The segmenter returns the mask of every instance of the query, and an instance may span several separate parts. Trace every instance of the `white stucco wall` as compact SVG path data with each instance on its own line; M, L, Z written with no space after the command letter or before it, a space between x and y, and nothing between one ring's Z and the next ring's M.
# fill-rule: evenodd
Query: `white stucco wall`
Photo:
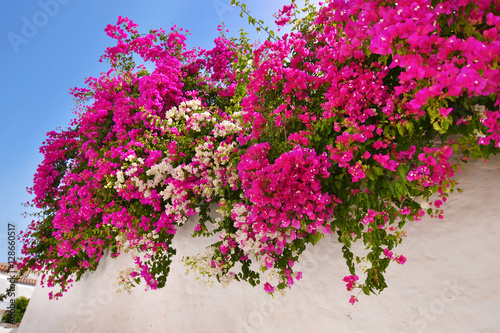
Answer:
M35 286L19 283L15 283L15 298L23 296L29 298L31 298L35 288ZM1 293L5 292L8 287L9 289L11 284L8 279L11 274L9 273L0 273L0 289ZM10 304L10 298L6 298L3 302L0 302L0 314L7 310ZM34 279L39 277L33 275Z
M86 276L59 301L48 301L47 290L37 286L18 333L53 332L256 332L290 333L297 332L500 332L500 326L500 241L500 158L495 158L487 164L473 162L458 178L465 193L452 195L445 207L445 220L429 219L409 224L406 228L408 236L397 250L397 254L404 254L408 259L405 266L392 264L386 277L389 287L381 295L368 297L361 295L360 302L353 306L348 303L349 295L341 278L348 273L339 246L333 238L327 238L308 252L301 263L304 277L284 298L271 299L260 287L253 288L246 284L234 283L224 290L219 284L211 288L199 285L192 274L185 276L186 269L179 262L180 256L193 254L203 248L203 239L190 239L184 230L176 237L177 259L173 264L167 287L158 291L135 290L131 295L114 293L117 272L124 268L130 259L123 256L115 260L106 258L94 274Z

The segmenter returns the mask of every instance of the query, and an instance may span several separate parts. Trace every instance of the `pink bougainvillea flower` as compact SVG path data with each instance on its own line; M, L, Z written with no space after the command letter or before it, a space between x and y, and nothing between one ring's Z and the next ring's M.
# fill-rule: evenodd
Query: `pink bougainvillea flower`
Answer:
M359 277L355 275L351 275L343 278L343 281L346 282L347 282L346 287L348 291L350 291L354 289L357 280L358 282L359 278Z
M447 117L453 109L454 108L441 108L439 111L439 112L443 117Z
M109 71L85 81L86 87L71 89L79 112L67 131L50 131L40 150L44 158L34 177L32 202L41 212L23 235L23 268L51 272L42 278L48 286L59 286L62 291L50 295L56 299L69 288L74 277L95 269L108 249L113 257L133 251L135 267L122 273L118 279L127 289L144 282L150 290L164 287L174 249L171 245L179 227L192 225L196 236L218 235L217 241L200 254L183 259L187 266L202 275L226 283L235 280L257 284L263 272L271 270L279 281L275 287L266 282L263 289L269 293L290 287L303 276L292 269L302 253L335 231L352 274L343 278L347 288L380 291L385 288L383 272L388 261L404 264L407 258L391 252L406 235L398 226L410 220L420 220L425 214L418 202L438 194L432 214L442 219L441 207L455 182L453 178L462 161L476 155L485 158L500 151L500 71L497 66L500 49L500 10L487 1L397 1L329 1L318 9L304 8L305 15L294 4L283 7L275 16L279 28L289 25L291 31L281 36L271 34L262 44L219 36L211 49L187 50L185 30L175 27L140 34L132 20L122 17L104 30L115 42L99 60L110 62ZM360 260L369 261L363 285L355 274ZM360 258L351 245L361 238L369 253ZM210 216L215 204L222 217ZM241 3L242 15L250 13ZM134 66L136 58L145 65ZM359 300L352 295L351 304Z
M400 264L403 265L407 260L407 258L402 255L400 255L394 259Z
M268 293L273 293L274 291L274 287L268 282L266 282L264 286L264 290Z

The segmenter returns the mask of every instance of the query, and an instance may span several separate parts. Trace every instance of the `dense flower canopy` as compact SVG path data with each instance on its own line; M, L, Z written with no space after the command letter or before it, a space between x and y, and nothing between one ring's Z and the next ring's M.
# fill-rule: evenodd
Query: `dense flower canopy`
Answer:
M301 12L294 2L277 12L276 25L291 27L291 32L253 45L246 39L218 37L212 50L186 50L183 29L159 30L141 36L131 20L120 17L116 25L109 25L105 32L117 42L101 57L112 65L108 73L87 80L88 88L72 89L73 96L79 101L79 114L65 131L50 132L41 149L45 159L36 172L33 188L33 204L42 211L24 235L24 267L42 271L48 286L60 285L58 297L87 271L94 271L107 248L115 256L131 251L136 265L124 270L119 278L125 290L144 282L152 290L165 286L174 249L171 245L177 229L199 216L194 236L219 235L219 240L197 256L184 258L185 265L224 284L235 280L264 285L266 292L282 291L306 274L293 269L305 248L319 242L325 234L337 234L350 273L344 278L348 291L358 288L368 295L385 289L384 273L391 261L404 264L406 257L392 252L405 236L403 225L427 214L442 218L441 206L455 186L454 176L469 158L486 158L500 149L499 105L500 1L417 1L331 0L317 8L307 3ZM367 248L363 254L353 253L352 246L358 240ZM146 65L134 65L138 59Z

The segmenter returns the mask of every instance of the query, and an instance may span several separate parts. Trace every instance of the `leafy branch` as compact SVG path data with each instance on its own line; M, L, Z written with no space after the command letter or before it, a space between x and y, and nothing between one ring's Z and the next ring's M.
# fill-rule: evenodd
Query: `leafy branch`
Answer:
M275 41L276 42L277 40L274 31L269 29L269 27L265 27L264 25L264 21L260 19L257 20L256 18L250 15L250 11L247 8L245 3L235 0L231 0L231 5L235 5L239 7L241 10L240 15L243 19L243 14L246 14L248 17L248 23L253 25L254 26L258 25L256 28L257 33L260 33L262 29L264 31L269 35L268 40L271 39Z

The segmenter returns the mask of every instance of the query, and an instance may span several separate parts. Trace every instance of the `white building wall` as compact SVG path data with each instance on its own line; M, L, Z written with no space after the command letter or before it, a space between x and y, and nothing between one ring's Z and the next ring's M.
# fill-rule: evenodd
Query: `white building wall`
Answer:
M36 286L19 283L15 283L15 298L23 297L31 298ZM9 273L0 273L0 293L4 293L11 285L10 281L8 280L11 274ZM10 304L10 298L6 298L3 302L0 302L0 315L7 311ZM34 278L38 278L36 275Z
M16 293L15 291L16 298L19 297L23 296L29 298L30 298L34 291L35 287L35 286L20 283L16 283ZM4 293L6 289L10 287L10 283L8 279L10 275L5 274L1 274L0 277L0 287L1 293Z
M312 332L500 332L500 283L500 158L494 158L490 163L472 162L464 173L458 176L465 194L454 193L445 205L445 220L430 219L408 224L406 228L408 237L396 252L409 258L404 266L392 264L387 274L388 287L381 295L368 297L360 295L360 302L354 305L347 303L350 295L341 279L347 272L340 247L333 238L327 238L308 251L301 263L304 277L283 297L270 298L260 287L253 288L246 284L234 283L225 289L216 284L212 288L199 285L192 273L185 275L186 270L180 263L181 256L193 254L202 249L204 239L190 239L185 231L180 231L175 243L178 253L165 289L146 292L138 287L132 294L116 294L116 275L131 259L121 255L117 260L105 259L94 274L86 276L59 301L48 301L48 291L37 286L18 333L47 332L220 332L270 332L277 333Z

